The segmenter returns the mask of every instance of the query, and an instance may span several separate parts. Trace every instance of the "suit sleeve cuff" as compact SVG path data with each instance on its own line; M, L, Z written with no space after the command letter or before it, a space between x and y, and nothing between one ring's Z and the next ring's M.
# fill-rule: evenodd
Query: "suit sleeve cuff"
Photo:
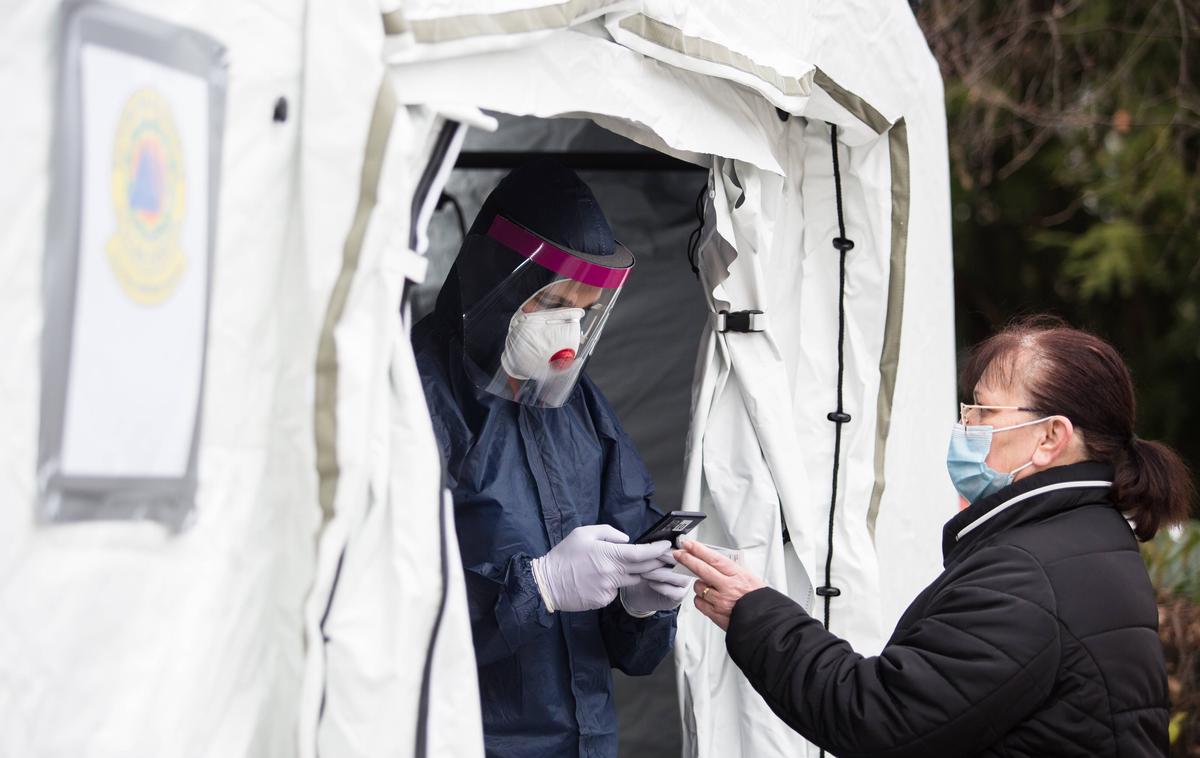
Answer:
M505 586L498 599L495 610L498 627L510 649L514 651L520 647L529 635L551 626L552 622L549 612L545 605L533 574L531 557L519 554L511 560L505 580Z

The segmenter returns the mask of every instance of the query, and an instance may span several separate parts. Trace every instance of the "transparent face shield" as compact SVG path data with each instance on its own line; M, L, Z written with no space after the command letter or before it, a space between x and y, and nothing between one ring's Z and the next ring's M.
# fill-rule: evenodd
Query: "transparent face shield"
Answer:
M503 217L497 215L487 234L472 241L501 260L518 253L516 268L463 315L465 361L478 387L498 396L531 406L559 407L568 400L590 356L635 259L629 251L618 243L610 256L595 256L566 249Z

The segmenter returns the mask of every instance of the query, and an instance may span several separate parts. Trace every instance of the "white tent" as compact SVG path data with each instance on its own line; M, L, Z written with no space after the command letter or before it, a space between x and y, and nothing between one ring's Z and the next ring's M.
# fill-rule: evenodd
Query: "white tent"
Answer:
M956 502L940 463L954 395L947 161L940 75L905 2L738 4L650 0L347 2L343 0L118 4L206 34L225 48L228 76L197 458L198 485L190 525L179 533L136 519L39 524L38 444L44 320L54 316L41 294L45 234L67 210L54 205L52 133L63 9L40 3L0 11L0 90L15 107L0 127L5 172L0 173L0 325L7 348L0 359L0 702L13 726L0 731L0 754L281 756L470 755L481 753L474 669L450 511L441 498L437 456L406 336L404 285L424 278L427 223L468 127L493 128L490 112L542 118L581 117L658 151L711 168L710 236L699 258L710 311L695 374L683 505L709 512L699 538L742 549L747 564L802 602L811 601L806 576L824 586L837 427L841 429L832 533L830 627L866 652L878 649L900 610L938 569L937 533ZM676 657L688 755L802 755L809 748L770 713L725 656L720 631L686 606L681 614ZM839 236L832 148L835 126L847 252L843 287L832 239ZM721 311L763 311L762 331L718 331ZM844 425L826 420L839 406L839 356Z

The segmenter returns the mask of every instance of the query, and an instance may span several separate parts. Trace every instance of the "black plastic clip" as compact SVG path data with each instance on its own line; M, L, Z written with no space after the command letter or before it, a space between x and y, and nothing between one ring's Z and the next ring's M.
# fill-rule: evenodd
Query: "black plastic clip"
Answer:
M835 597L840 596L841 592L838 588L826 585L816 588L815 591L816 595L823 597Z
M734 312L720 311L717 315L717 332L728 332L748 333L766 331L766 316L762 310L747 310Z
M847 252L855 247L855 243L851 240L840 236L833 238L832 243L834 248L841 252Z
M842 424L850 422L852 417L848 414L844 412L834 411L827 414L827 419L832 422Z

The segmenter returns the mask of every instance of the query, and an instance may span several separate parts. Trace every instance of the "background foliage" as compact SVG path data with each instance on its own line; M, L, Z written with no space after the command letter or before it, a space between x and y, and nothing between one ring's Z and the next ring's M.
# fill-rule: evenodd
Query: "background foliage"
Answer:
M1139 436L1168 440L1195 466L1200 456L1200 228L1200 0L926 0L917 14L945 77L952 170L958 339L961 345L971 345L1017 314L1050 310L1113 341L1129 362L1139 389Z

